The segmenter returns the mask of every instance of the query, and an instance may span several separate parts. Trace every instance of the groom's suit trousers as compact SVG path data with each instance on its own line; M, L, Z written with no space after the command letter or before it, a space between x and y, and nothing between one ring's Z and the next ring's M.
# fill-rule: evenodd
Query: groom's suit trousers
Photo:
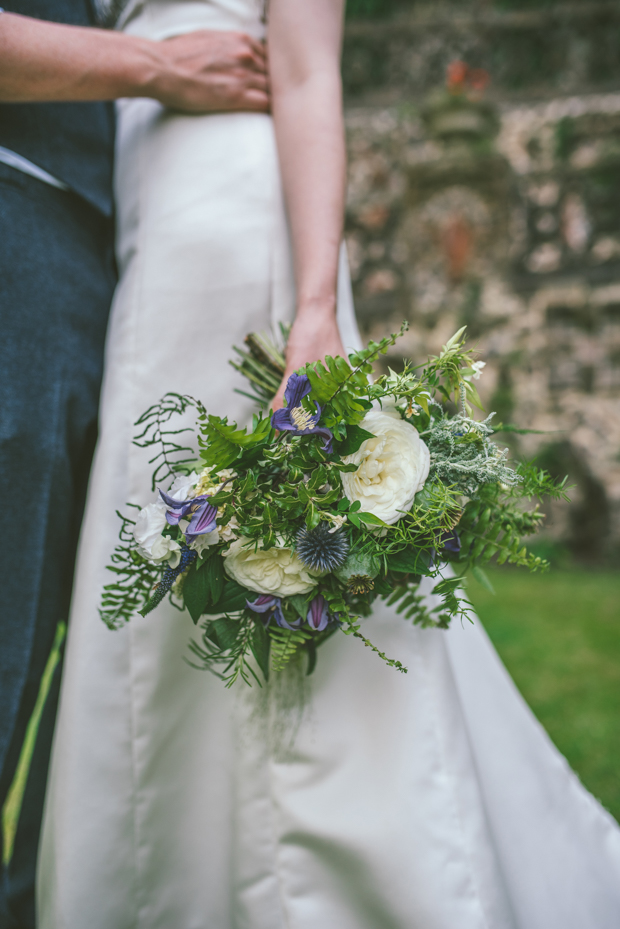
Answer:
M13 781L28 722L33 710L58 623L67 620L76 547L92 454L94 449L106 325L115 281L112 222L85 200L0 164L0 489L0 544L1 548L0 619L0 808ZM58 690L53 686L41 722L11 859L3 871L0 887L0 929L34 927L33 893L37 845Z

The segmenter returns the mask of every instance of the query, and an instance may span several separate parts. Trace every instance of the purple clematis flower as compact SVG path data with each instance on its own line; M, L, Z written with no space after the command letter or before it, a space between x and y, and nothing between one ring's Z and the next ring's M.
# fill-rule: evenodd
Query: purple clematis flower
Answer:
M293 373L288 380L284 395L287 406L278 410L272 415L271 423L274 428L281 431L288 431L296 435L303 435L312 434L321 436L324 440L323 449L328 453L332 453L332 445L333 433L327 428L318 426L321 413L321 408L315 400L316 414L311 414L302 406L302 400L311 392L311 385L307 376Z
M166 519L170 525L177 525L181 519L191 516L185 535L188 545L199 536L216 530L217 507L210 504L210 495L203 495L183 501L176 500L160 490L159 492L164 502L169 508L166 514Z
M272 613L273 616L278 626L291 630L299 626L301 619L297 620L295 624L290 624L285 620L281 605L281 599L271 595L260 594L256 600L252 602L246 600L247 607L253 611L260 614ZM267 626L271 617L269 615Z
M180 501L175 499L161 490L159 490L160 496L168 508L166 515L167 522L171 525L178 525L179 521L189 512L192 506L196 501L205 498L197 498L189 500Z
M307 617L307 622L312 629L319 632L325 629L329 620L329 614L327 604L325 598L319 594L313 598L309 606Z
M443 549L455 554L459 553L461 549L461 542L460 537L456 530L454 529L445 532L441 538L443 545Z

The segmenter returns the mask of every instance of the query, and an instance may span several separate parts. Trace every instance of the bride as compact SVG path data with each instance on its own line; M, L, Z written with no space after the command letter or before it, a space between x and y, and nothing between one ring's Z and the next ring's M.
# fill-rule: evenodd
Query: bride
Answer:
M338 63L343 0L271 0L267 22L259 0L134 0L121 16L120 29L156 40L200 28L244 31L268 41L274 114L179 115L145 99L120 104L116 184L120 278L109 333L100 438L81 543L63 689L38 871L40 929L580 929L616 929L620 924L620 829L580 784L525 706L479 626L440 631L414 629L384 605L371 618L375 643L409 665L404 677L336 635L324 645L316 673L306 680L295 669L264 688L226 690L219 680L190 668L182 659L194 625L167 605L113 634L100 622L96 610L119 527L115 510L150 501L148 452L132 445L133 422L167 390L199 396L212 411L247 420L251 406L233 391L236 377L227 363L231 345L296 313L288 351L288 369L358 344L346 264L340 261L345 169Z

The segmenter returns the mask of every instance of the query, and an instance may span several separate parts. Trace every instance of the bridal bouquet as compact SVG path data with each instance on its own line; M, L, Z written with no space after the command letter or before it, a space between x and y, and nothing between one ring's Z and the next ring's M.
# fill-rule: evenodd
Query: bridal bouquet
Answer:
M256 415L250 430L210 413L195 398L170 394L140 417L136 444L154 449L153 501L131 518L119 514L123 525L110 567L117 580L104 588L100 616L115 629L137 612L145 616L166 597L201 626L201 640L189 643L195 659L231 684L240 677L247 682L277 671L305 651L310 673L316 662L316 648L336 631L359 639L392 667L407 671L397 658L384 655L362 632L362 618L371 615L373 601L379 596L414 624L446 628L453 617L466 616L470 605L461 590L465 573L470 570L485 584L482 566L492 558L537 570L548 566L524 547L521 537L533 535L544 517L538 509L522 505L534 497L563 495L563 488L530 463L509 465L506 450L495 444L492 417L473 419L473 407L482 408L474 383L484 367L465 346L462 329L426 365L371 379L373 363L394 344L401 332L350 355L310 364L290 377L285 392L286 406L274 413ZM282 358L256 337L238 368L252 381L258 400L273 396L282 370ZM195 408L198 455L181 438L188 429L173 428L175 416ZM436 578L433 602L418 594L423 576Z

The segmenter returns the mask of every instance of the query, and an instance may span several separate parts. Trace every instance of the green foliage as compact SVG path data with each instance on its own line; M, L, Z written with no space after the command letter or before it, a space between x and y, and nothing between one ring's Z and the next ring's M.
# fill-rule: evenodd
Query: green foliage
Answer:
M261 622L255 622L250 639L250 647L260 669L267 682L269 678L271 638Z
M373 438L373 434L357 425L348 425L346 429L344 438L339 442L335 442L335 451L339 456L344 457L354 454L367 439Z
M386 600L387 604L396 606L396 612L423 628L433 627L447 629L454 617L467 618L472 605L460 592L463 582L463 576L443 578L434 586L433 593L440 601L435 604L419 594L418 582L409 582L403 585L396 587Z
M463 414L451 417L441 415L431 420L429 428L421 434L428 446L431 457L430 475L468 495L475 495L480 485L502 483L509 486L519 482L522 477L506 464L507 450L498 448L491 440L493 433L489 417L482 422L478 422Z
M483 566L495 558L499 564L508 563L522 566L534 571L548 569L548 563L528 551L521 538L534 534L539 528L544 517L538 507L529 511L520 509L516 503L500 501L496 488L492 486L483 490L478 499L469 501L464 510L459 525L461 551L458 556L459 563L467 568L475 566Z
M195 562L190 568L183 585L183 599L195 625L203 614L217 612L224 587L225 578L222 556L217 552L212 552L203 563ZM220 612L227 611L225 606Z
M254 620L244 614L239 619L228 616L206 621L203 628L202 643L191 640L189 646L191 653L200 660L199 668L209 670L224 681L229 688L240 678L249 686L254 679L260 686L260 680L249 661L254 641Z
M267 444L274 434L269 419L261 417L257 418L252 432L248 433L247 429L238 429L236 424L228 424L228 419L207 414L206 411L202 411L199 420L199 427L200 431L199 442L201 449L200 455L206 466L211 467L216 471L228 468L240 457L243 451L255 450Z
M312 633L302 628L289 630L279 627L275 627L270 630L272 665L275 672L281 671L289 662L296 658L300 651L312 637Z
M148 464L154 465L151 487L153 491L158 484L168 481L179 471L184 471L196 459L193 447L180 444L177 437L189 434L193 435L193 430L190 426L171 430L170 425L172 418L183 414L191 407L201 408L200 404L190 396L185 396L169 392L160 401L149 408L137 421L135 425L139 430L132 443L141 448L150 448L154 453Z
M366 348L349 356L349 363L342 358L327 356L324 365L321 361L306 365L303 371L309 379L312 389L311 399L316 401L322 408L322 422L340 438L345 438L341 434L343 425L352 426L360 423L371 404L365 395L368 389L368 379L373 370L372 366L379 356L385 353L408 328L408 323L404 322L399 332L391 335L378 342L371 341Z
M236 346L232 346L239 359L230 361L231 366L241 373L250 382L251 394L237 389L236 392L256 402L260 408L266 408L277 391L285 372L285 358L282 350L273 338L264 334L249 333L245 338L246 349L241 349ZM280 342L285 344L291 327L280 323Z
M354 637L359 639L386 663L388 667L392 667L398 670L402 673L408 673L408 669L398 660L389 658L379 649L356 629L352 633Z
M151 593L161 573L161 567L148 562L135 551L135 543L133 537L133 529L135 522L116 511L121 523L119 535L119 544L115 547L108 570L117 576L117 580L105 586L103 590L99 615L110 629L117 629L129 621L133 615L149 601Z

